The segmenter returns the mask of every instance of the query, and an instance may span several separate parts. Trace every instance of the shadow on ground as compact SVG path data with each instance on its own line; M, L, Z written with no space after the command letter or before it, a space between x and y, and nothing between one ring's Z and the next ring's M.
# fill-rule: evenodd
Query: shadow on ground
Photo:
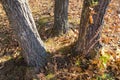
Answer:
M35 75L32 75L35 73L31 71L33 70L25 65L27 64L25 63L23 58L14 58L16 59L12 59L5 62L4 63L0 63L0 69L1 67L0 72L0 80L33 80L34 77L35 79Z

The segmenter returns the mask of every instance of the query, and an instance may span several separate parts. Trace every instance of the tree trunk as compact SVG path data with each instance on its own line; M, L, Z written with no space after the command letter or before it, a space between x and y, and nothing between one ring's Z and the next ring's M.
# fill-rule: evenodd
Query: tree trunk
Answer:
M55 0L55 4L54 13L54 22L53 31L54 35L57 35L66 33L68 28L68 10L69 0Z
M93 55L97 53L101 47L100 40L100 34L102 30L103 18L108 5L110 1L111 0L84 0L82 13L81 18L80 26L79 31L79 35L77 47L77 52L78 52L87 56L90 55L88 56L93 56L90 54L94 54Z
M1 2L7 15L10 22L11 26L15 31L17 37L20 45L24 52L23 54L22 54L24 58L28 65L35 68L35 69L39 69L44 67L47 61L47 54L44 47L43 43L40 37L36 28L35 22L34 22L31 11L30 12L29 6L27 0L1 0Z

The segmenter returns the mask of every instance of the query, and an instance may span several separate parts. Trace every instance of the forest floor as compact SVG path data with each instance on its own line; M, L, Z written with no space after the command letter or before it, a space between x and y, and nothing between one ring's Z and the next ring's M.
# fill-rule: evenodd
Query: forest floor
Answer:
M37 27L42 39L44 42L47 50L52 56L51 58L53 63L48 63L45 73L42 73L35 75L31 68L26 67L26 65L23 60L21 56L20 57L21 50L17 41L15 38L14 30L13 29L9 27L9 23L7 18L1 6L0 7L0 80L37 80L36 77L42 78L40 79L43 80L120 80L120 4L120 0L112 0L112 1L109 6L106 14L104 18L103 30L102 31L101 41L103 46L100 52L99 51L99 55L92 59L88 60L82 57L78 56L71 56L71 54L74 54L73 49L72 49L77 39L78 35L78 29L80 20L80 14L82 6L81 0L70 0L69 15L69 20L70 26L75 27L74 31L70 30L67 34L56 37L49 38L47 35L50 34L49 29L52 28L53 24L53 0L30 0L30 4L33 14Z

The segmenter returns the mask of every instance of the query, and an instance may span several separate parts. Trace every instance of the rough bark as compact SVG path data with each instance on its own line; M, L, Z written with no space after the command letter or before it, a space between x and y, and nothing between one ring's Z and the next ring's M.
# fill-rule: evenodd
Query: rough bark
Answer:
M68 10L69 0L55 0L54 14L54 22L53 31L54 35L57 35L66 33L68 28Z
M89 55L90 53L95 54L98 52L101 47L100 40L100 36L102 28L103 20L103 18L105 14L105 12L110 1L111 0L84 0L82 13L81 18L79 30L79 35L77 47L77 52L78 52L85 55Z
M27 0L1 0L1 2L7 15L10 22L11 26L14 30L15 32L20 45L24 52L23 54L22 54L25 59L25 60L29 66L33 67L37 69L42 68L44 67L47 61L47 54L44 47L43 43L40 37L36 28L36 26L32 16L32 14L29 7Z

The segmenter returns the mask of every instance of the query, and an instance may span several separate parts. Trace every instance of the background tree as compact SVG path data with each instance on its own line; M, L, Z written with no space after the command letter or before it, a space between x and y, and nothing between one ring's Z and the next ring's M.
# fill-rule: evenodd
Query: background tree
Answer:
M58 35L62 33L63 33L63 34L67 32L68 26L68 10L69 0L55 0L54 13L54 22L53 31L54 35Z
M1 2L7 15L10 22L11 26L15 31L17 37L17 41L18 40L20 45L24 52L23 54L22 54L25 60L29 66L35 67L35 69L43 68L45 65L47 61L47 54L44 47L43 43L40 37L36 28L36 26L32 16L32 14L29 7L27 0L1 0Z
M101 46L100 41L100 34L102 30L103 18L106 11L108 5L110 1L111 0L84 0L82 14L81 13L81 18L79 32L79 36L78 40L77 49L78 52L88 56L92 56L91 57L95 55L99 50ZM93 55L91 55L87 53L91 53Z

